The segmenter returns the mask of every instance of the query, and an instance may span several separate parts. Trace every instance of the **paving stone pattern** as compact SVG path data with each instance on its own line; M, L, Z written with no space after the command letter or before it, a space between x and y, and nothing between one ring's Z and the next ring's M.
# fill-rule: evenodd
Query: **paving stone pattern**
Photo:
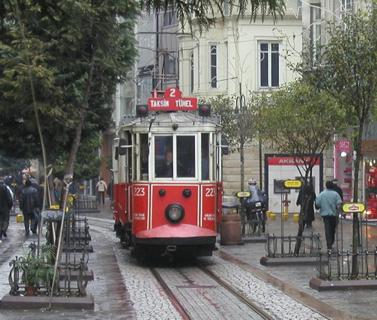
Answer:
M168 285L192 319L228 319L253 320L262 319L260 316L243 303L238 300L234 295L224 288L220 286L212 279L202 271L196 267L189 267L185 268L174 269L170 268L159 268L158 271L164 280Z
M294 319L308 320L313 319L325 319L323 316L291 298L279 290L268 284L262 281L233 264L222 260L215 256L207 267L218 276L229 284L236 288L244 294L250 299L254 301L275 319L279 319L283 320Z

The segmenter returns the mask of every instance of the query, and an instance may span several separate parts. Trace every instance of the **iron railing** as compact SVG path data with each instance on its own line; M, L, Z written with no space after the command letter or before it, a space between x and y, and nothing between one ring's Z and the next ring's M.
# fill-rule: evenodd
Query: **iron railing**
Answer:
M352 269L352 264L353 256L352 251L344 250L329 251L326 253L320 253L317 268L319 274L319 278L326 280L351 280L360 279L377 279L377 246L373 251L365 250L357 250L357 268L356 273L353 274Z
M92 196L81 195L76 199L75 199L73 203L73 207L76 212L90 212L97 211L98 209L98 202L96 198Z
M321 249L320 235L312 233L309 235L304 235L300 237L294 236L276 236L273 234L268 234L267 237L266 247L267 257L277 258L278 257L315 257L319 256ZM295 247L298 239L300 239L301 243L299 251L296 255L295 251Z
M88 281L93 280L93 275L88 270L89 253L93 250L89 244L91 239L90 236L88 222L86 218L80 218L72 214L67 214L62 225L62 212L58 210L54 211L50 210L44 213L45 222L47 223L47 233L46 235L47 243L56 253L57 247L59 230L63 226L63 241L62 252L59 258L57 272L57 279L53 294L55 296L85 296ZM28 289L29 285L27 280L31 275L30 267L27 263L28 258L31 262L36 256L36 244L31 244L29 254L25 257L17 257L10 262L11 269L9 275L10 295L50 295L52 286L53 266L54 262L49 264L39 261L38 262L42 269L47 271L43 274L39 274L37 283L34 283L32 292Z

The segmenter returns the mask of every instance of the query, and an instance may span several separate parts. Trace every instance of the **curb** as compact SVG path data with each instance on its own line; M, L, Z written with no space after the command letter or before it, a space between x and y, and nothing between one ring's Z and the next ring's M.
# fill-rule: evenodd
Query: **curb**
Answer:
M12 296L8 294L4 296L1 300L0 305L0 309L34 309L46 307L49 305L49 296ZM85 297L52 297L52 307L62 309L77 309L94 310L94 299L92 295L89 295Z
M318 257L291 257L279 258L267 257L265 256L260 258L260 264L266 266L272 266L293 265L314 265L319 264L319 262ZM327 263L327 261L322 260L322 264Z
M309 286L313 289L320 291L325 291L346 290L353 289L351 290L358 289L377 289L377 280L340 280L328 281L315 277L309 281Z

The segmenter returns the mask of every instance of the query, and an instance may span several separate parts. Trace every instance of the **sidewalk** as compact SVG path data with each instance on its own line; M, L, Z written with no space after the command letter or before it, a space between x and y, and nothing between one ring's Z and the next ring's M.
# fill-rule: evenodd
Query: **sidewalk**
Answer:
M309 282L312 277L318 276L316 265L308 266L283 266L267 267L260 264L260 258L266 255L265 243L245 243L244 245L232 246L220 246L221 250L234 256L240 260L282 281L285 285L286 293L291 295L288 288L292 287L296 290L294 297L300 296L300 292L310 295L313 299L317 299L338 310L346 312L350 315L349 319L376 319L377 309L377 296L374 290L369 290L365 289L359 290L335 291L319 292L309 287ZM316 218L313 224L312 230L305 230L304 234L310 232L319 233L321 238L322 248L326 247L324 235L324 228L322 218L316 214ZM343 222L344 249L352 250L350 246L352 240L352 222ZM297 236L298 224L293 221L291 214L289 220L284 222L284 235ZM267 232L279 236L281 233L281 226L280 215L277 216L275 221L268 221L267 226ZM368 226L368 248L374 249L377 244L377 226Z

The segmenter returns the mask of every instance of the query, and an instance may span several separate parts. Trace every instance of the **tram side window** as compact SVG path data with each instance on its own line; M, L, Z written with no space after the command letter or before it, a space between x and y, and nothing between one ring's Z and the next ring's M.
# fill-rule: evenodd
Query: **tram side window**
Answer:
M202 180L209 180L209 134L207 133L202 133L201 138L201 154L202 160L201 158L202 172Z
M155 136L155 176L158 178L173 178L173 136Z
M177 136L177 177L195 177L195 136Z
M147 180L148 178L148 135L146 134L140 134L140 166L141 176L142 180Z

